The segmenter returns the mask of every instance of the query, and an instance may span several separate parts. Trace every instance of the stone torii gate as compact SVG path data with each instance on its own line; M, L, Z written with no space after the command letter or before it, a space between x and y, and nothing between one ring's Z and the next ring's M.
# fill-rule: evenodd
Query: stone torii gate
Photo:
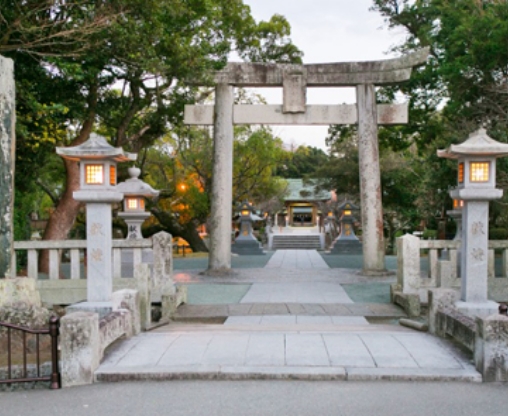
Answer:
M185 107L185 125L214 125L214 158L211 203L209 274L224 274L229 272L231 267L231 229L233 137L233 124L308 125L358 124L359 144L359 164L361 195L363 242L363 273L375 275L385 272L385 258L378 141L378 124L387 125L407 123L407 104L393 105L376 105L375 87L408 81L413 68L425 63L428 55L428 48L394 59L378 61L302 65L254 63L228 63L225 69L215 74L215 105L190 105ZM357 105L306 105L306 87L356 87ZM283 105L233 105L233 87L283 87Z

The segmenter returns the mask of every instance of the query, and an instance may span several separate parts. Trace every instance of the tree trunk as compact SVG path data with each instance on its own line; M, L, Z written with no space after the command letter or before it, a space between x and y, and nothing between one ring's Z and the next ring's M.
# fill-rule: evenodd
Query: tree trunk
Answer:
M43 236L43 240L65 240L74 223L82 204L73 198L73 192L79 189L79 168L77 163L72 161L64 160L64 164L66 169L67 186L65 191L57 205L55 210L50 217ZM39 265L39 272L48 273L49 269L49 250L44 250L40 252Z

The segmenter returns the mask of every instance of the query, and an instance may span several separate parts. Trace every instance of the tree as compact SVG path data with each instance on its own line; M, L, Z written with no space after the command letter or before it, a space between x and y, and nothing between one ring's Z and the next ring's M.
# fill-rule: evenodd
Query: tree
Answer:
M19 92L35 99L26 106L28 115L34 108L44 108L38 100L43 96L55 113L59 128L64 126L65 136L50 136L52 140L46 141L48 153L53 152L55 145L74 146L84 142L94 129L110 138L113 145L123 146L125 150L138 152L147 147L182 120L183 104L194 99L195 91L184 84L186 79L208 79L209 75L226 64L228 54L235 49L243 59L280 60L284 62L300 62L302 53L288 39L289 26L283 17L277 16L267 22L256 23L250 15L250 9L240 0L218 0L189 2L181 0L129 0L118 3L122 6L107 22L86 33L86 38L76 38L62 54L50 53L58 48L58 42L53 45L31 44L26 40L27 48L5 49L16 62L25 66L27 87L21 82ZM73 200L72 193L79 187L77 163L64 161L65 178L58 202L46 228L44 239L65 239L80 209L80 204ZM12 9L13 16L6 20L6 31L12 33L5 45L16 45L16 17L21 20L25 2L15 3ZM83 14L96 16L102 3L87 2ZM54 2L44 2L46 16L60 13ZM39 74L40 85L29 81L32 73ZM35 121L27 119L28 130L35 130ZM43 143L42 136L35 135L38 139L34 145ZM26 63L26 54L31 54L32 63ZM28 154L28 150L20 149L19 155ZM48 50L42 54L43 46ZM28 142L21 140L20 146Z
M455 183L453 175L457 165L444 160L436 161L435 150L464 140L470 132L483 125L492 137L503 142L508 142L508 22L508 2L502 1L458 0L453 2L445 0L374 0L373 9L381 13L390 27L406 29L406 41L394 49L402 52L411 51L426 45L430 47L431 55L427 66L419 69L408 83L400 87L410 97L410 123L402 130L405 140L417 143L420 154L431 154L431 171L428 183L435 191L444 190ZM503 179L507 177L508 163L500 159L498 163L499 186L505 188L508 183ZM495 205L507 204L505 201L495 201L493 213L499 212ZM444 201L435 201L442 206L435 206L433 210L443 210Z
M285 162L277 168L277 175L278 175L284 178L290 178L297 179L307 177L311 178L313 174L322 164L327 162L328 157L323 150L315 147L307 146L299 146L293 151L286 152Z
M160 198L150 210L155 216L144 230L148 236L163 229L176 237L183 237L194 251L208 251L196 230L198 225L206 223L210 212L210 206L213 142L208 129L192 128L183 128L178 131L178 135L169 136L163 141L159 141L157 148L149 151L145 160L144 168L153 182L154 186L162 190ZM285 189L285 184L272 175L282 156L282 143L280 139L274 138L269 129L262 127L253 128L245 126L235 129L233 177L233 200L235 205L246 199L260 205L281 195Z

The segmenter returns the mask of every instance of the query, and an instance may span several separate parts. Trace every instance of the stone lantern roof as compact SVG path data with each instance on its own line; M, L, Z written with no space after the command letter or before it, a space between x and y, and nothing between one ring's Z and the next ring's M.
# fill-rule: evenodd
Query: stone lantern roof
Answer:
M452 159L460 159L466 156L478 156L499 157L508 155L508 144L502 143L495 140L488 136L486 130L483 128L480 129L470 134L469 138L461 144L456 145L452 145L445 149L437 151L437 155L440 157Z
M350 201L344 201L342 204L337 207L338 210L343 211L345 210L358 211L360 210L360 207L354 204Z
M128 196L135 196L154 197L159 195L160 191L153 189L150 185L139 179L139 177L141 170L135 167L132 167L128 169L129 174L131 177L125 181L120 183L116 186L116 190Z
M137 154L133 153L124 152L122 148L116 148L110 145L104 137L94 133L90 133L90 137L86 142L74 147L60 147L56 149L57 154L66 159L76 161L87 159L106 159L113 160L117 162L133 161L137 159Z

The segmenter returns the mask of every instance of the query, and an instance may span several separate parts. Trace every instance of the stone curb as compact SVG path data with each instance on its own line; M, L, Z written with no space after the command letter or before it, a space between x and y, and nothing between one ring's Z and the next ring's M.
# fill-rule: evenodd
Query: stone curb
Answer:
M320 367L235 367L205 366L203 367L179 367L165 368L161 367L145 368L131 368L122 370L114 369L103 369L95 372L95 381L101 382L144 381L150 380L154 381L175 380L304 380L327 381L402 381L471 382L482 382L481 374L466 370L401 369L375 368Z

